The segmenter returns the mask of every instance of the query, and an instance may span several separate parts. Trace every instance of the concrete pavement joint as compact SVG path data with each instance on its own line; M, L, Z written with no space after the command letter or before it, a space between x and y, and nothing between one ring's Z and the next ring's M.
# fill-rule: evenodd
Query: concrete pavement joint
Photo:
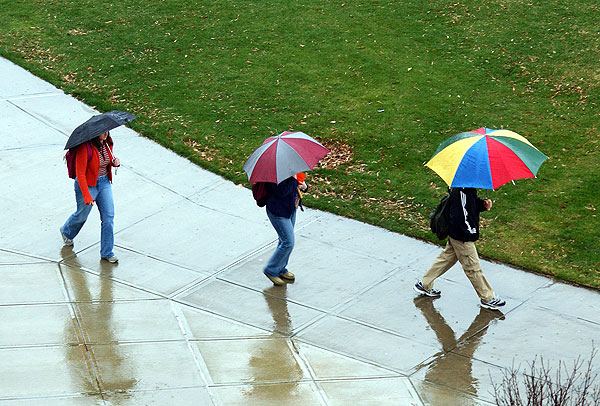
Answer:
M206 283L210 280L218 279L219 275L236 266L250 258L265 250L270 246L276 243L278 240L273 240L270 242L265 244L227 265L214 272L210 276L198 283L193 284L187 287L182 288L178 293L173 295L174 299L183 295L195 289L199 286ZM235 284L235 283L221 279L218 280L230 283Z
M29 264L38 263L55 263L58 261L42 256L34 255L17 250L13 249L5 248L0 248L0 251L9 252L7 253L15 254L26 257L40 260L41 261L32 262ZM23 263L16 263L13 265L20 265Z
M56 127L49 123L41 119L41 118L36 115L31 113L23 108L17 104L16 104L9 100L8 103L12 105L23 112L36 120L46 126L51 128L64 135L68 138L70 134L66 133L61 129Z
M93 353L90 350L86 342L86 335L83 327L73 303L67 288L65 279L59 265L58 269L62 282L61 287L69 302L69 310L71 314L74 325L77 331L78 340L81 340L80 344L83 345L85 361L92 375L101 397L102 397L102 391L99 376L99 371L96 364Z
M175 302L171 301L171 308L176 317L181 331L185 338L186 344L192 356L198 372L200 375L202 380L207 387L214 383L210 374L209 370L199 349L196 345L192 345L193 341L191 341L193 334L186 318L177 306L175 306ZM217 403L213 393L208 391L212 403L216 405Z
M16 96L5 98L0 98L0 102L8 101L6 102L8 102L20 100L24 100L41 98L50 97L63 96L66 94L65 93L61 91L62 92L42 93L32 93L34 94Z
M97 272L83 266L79 266L78 269L73 269L74 272L80 271L85 272L100 278L106 279L121 285L137 290L157 296L161 299L169 299L169 297L164 295L160 292L155 291L132 284L124 280L118 278L102 276L101 272ZM61 265L70 267L75 268L68 264L64 263ZM143 300L157 300L158 298L151 298ZM120 301L122 300L111 300L113 302ZM76 301L75 303L80 303ZM101 300L97 302L102 302Z
M323 346L316 343L312 342L308 339L301 338L297 337L290 337L292 339L310 346L324 350L347 358L352 360L359 361L366 364L371 365L375 367L389 371L398 375L398 377L408 377L409 375L404 371L390 366L377 363L377 362L367 358L355 355L350 354L345 352Z

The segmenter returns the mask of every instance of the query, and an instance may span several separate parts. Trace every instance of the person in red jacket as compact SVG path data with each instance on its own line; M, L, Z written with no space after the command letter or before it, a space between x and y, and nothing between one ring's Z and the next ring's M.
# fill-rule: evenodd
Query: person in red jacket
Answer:
M112 263L118 262L118 258L114 254L113 250L114 242L114 204L111 184L112 180L112 167L121 166L118 158L114 157L112 152L113 142L108 131L87 142L92 145L90 155L87 143L82 144L76 147L76 177L74 185L77 209L59 230L65 245L73 245L73 240L77 235L86 221L95 202L100 213L101 223L101 235L100 254L102 259Z

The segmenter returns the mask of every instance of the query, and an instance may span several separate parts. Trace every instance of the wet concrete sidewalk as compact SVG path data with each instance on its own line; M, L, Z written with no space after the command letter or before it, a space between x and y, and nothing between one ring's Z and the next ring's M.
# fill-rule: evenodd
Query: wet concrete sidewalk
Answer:
M444 295L436 300L416 296L411 287L442 249L435 246L355 221L311 209L298 213L297 244L288 268L297 274L297 283L275 288L261 271L277 240L263 210L256 207L249 191L200 168L124 127L114 130L115 152L123 164L114 179L117 266L99 260L100 224L96 208L71 247L63 247L58 229L75 208L73 186L62 159L64 142L75 127L95 113L92 109L4 59L0 59L0 156L2 192L0 214L0 405L488 405L493 403L492 381L500 383L503 369L541 356L552 364L589 356L600 326L600 294L501 265L484 262L484 269L496 292L508 301L504 314L483 309L462 270L456 267L436 284Z

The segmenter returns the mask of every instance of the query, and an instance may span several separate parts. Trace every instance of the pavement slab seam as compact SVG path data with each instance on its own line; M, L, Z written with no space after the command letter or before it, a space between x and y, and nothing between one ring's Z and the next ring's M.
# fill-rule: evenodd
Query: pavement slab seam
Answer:
M34 144L23 146L11 148L4 148L0 150L0 153L5 152L9 153L12 152L25 152L38 150L42 149L46 150L53 150L60 146L58 144L48 143L42 143L40 144Z
M100 394L102 393L99 377L99 371L95 362L94 354L91 352L87 342L86 341L86 334L76 309L66 285L66 281L59 265L57 269L62 281L61 287L62 287L64 296L69 300L69 309L71 313L72 319L77 331L78 340L79 340L83 348L83 353L85 361L88 367L89 373L91 374Z
M193 272L200 273L197 269L192 268L188 266L176 263L167 259L161 258L155 255L121 244L114 244L115 248L117 248L137 254L168 265L172 265L179 268L186 269ZM71 266L70 264L65 262L66 261L77 257L77 254L81 254L85 251L87 251L94 247L98 246L99 242L96 242L85 248L79 251L73 253L73 255L66 256L59 260L60 263L64 263L69 266ZM98 258L99 263L101 258ZM119 265L116 263L115 267Z
M40 402L46 400L77 399L84 397L87 401L91 397L97 396L99 398L95 402L101 402L100 405L105 405L104 400L101 396L101 393L89 392L91 393L83 392L79 392L81 393L51 395L37 396L22 396L2 397L0 394L0 402L27 401L36 402ZM94 404L98 406L98 403Z
M12 105L26 114L38 121L44 125L49 127L68 137L69 135L70 134L64 132L64 131L41 119L36 115L26 110L17 104L13 103L14 98L13 100L8 100L8 103Z
M308 344L294 338L290 338L290 344L294 349L307 367L311 377L315 382L326 381L343 381L364 380L371 379L407 377L408 376L392 370L387 367L368 361L359 360L359 359L345 355L337 351L312 344ZM297 343L301 343L305 346L316 348L341 358L346 359L352 362L356 362L379 369L383 372L379 375L359 376L349 376L343 377L339 376L335 377L330 376L328 377L319 378L317 373L312 363L303 350L299 350ZM385 374L384 375L384 371L389 373Z
M260 329L266 331L264 332L272 333L272 331L268 330L261 326L247 322L241 322L240 320L232 318L214 311L198 306L193 303L183 300L169 299L180 305L185 306L216 316L235 322L254 328Z
M216 180L213 181L206 186L202 187L199 191L194 191L189 195L185 195L173 189L166 185L161 183L153 178L145 175L143 173L124 164L123 167L126 168L139 177L145 180L178 196L182 199L191 202L189 203L198 204L194 201L190 199L194 196L204 193L213 189L226 182L224 179Z
M494 404L494 394L488 390L486 393L472 393L451 383L442 383L428 379L427 377L423 378L416 377L415 374L421 371L415 371L409 378L415 387L415 381L420 382L425 382L428 384L444 388L453 392L459 393L468 398L475 398L486 403ZM506 368L485 362L479 361L480 363L488 366L488 376L485 378L490 380L491 387L499 383L492 378L492 370L501 371L503 375ZM433 360L427 367L430 365L436 363ZM468 360L468 357L460 357L463 358ZM458 354L452 354L456 356Z
M294 337L299 332L300 332L329 314L329 312L319 309L313 306L307 305L291 299L283 299L279 297L265 293L261 290L241 284L236 283L228 280L218 278L216 274L212 277L207 279L207 281L203 281L200 285L208 282L208 279L212 280L216 279L223 283L238 287L242 289L266 295L276 300L294 304L304 308L313 310L320 313L319 315L312 319L295 327L293 334L287 334L283 332L275 330L271 332L281 334L287 337ZM183 299L171 299L177 302L194 308L213 313L209 309L199 307L190 302L186 301ZM248 323L248 325L262 329L262 327ZM227 317L215 312L214 313L223 317Z
M171 298L175 300L183 295L187 294L192 291L195 290L202 285L208 283L213 280L218 279L222 281L240 286L240 285L230 281L219 278L219 275L231 269L236 267L242 263L262 253L275 244L278 240L273 240L259 247L215 271L208 277L200 281L192 283L188 286L182 288L172 294ZM245 285L241 287L248 288Z
M442 389L446 391L456 392L462 395L466 398L470 400L469 405L474 404L470 402L476 401L478 406L496 406L496 403L482 398L456 389L449 386L444 385L428 381L418 381L423 382L433 387L437 387ZM419 396L424 405L428 405L437 406L437 404L433 404L427 401L423 396L419 390L417 389ZM415 390L417 385L413 382L414 378L409 378Z
M186 303L176 301L171 299L171 301L182 308L177 309L177 315L187 322L183 325L190 341L213 340L217 340L244 339L265 338L274 334L274 331L261 327L256 327L242 321L225 316L227 315L222 315L215 312L211 312ZM264 333L264 336L248 336L216 337L205 338L207 339L199 338L194 338L191 332L189 324L186 317L180 313L186 308L188 308L198 312L203 313L212 317L226 322L235 325L243 327L251 327ZM285 335L280 335L283 337L288 337Z
M349 317L336 314L329 313L324 316L330 315L334 317L366 327L371 329L389 334L398 337L421 343L426 346L430 346L430 344L416 340L413 337L401 334L396 331L383 327L379 326L360 320ZM303 334L306 331L302 331Z
M187 319L179 307L175 306L174 301L170 301L172 309L178 322L180 328L185 338L187 346L191 354L199 374L206 387L210 387L214 383L207 365L197 345L194 345L192 340L193 336L193 333L187 321ZM210 399L213 404L217 404L217 402L214 394L209 390L208 392Z
M34 255L20 251L12 249L2 248L0 248L0 251L18 255L23 257L36 259L36 261L24 263L26 264L49 263L54 263L58 261L42 256ZM20 265L23 263L16 263L14 264L6 264L9 265ZM4 265L5 264L0 264L0 265Z
M284 331L280 331L276 329L270 332L282 335L283 337L290 338L294 337L296 334L296 330L301 331L324 317L328 315L325 313L320 313L320 314L309 320L294 327L294 332L290 333ZM206 308L196 306L192 303L183 301L175 301L174 301L187 306L196 308L197 309L223 317L228 317L221 314L212 311ZM260 329L265 329L261 325L248 322L247 324L248 326ZM311 309L307 307L302 305L297 305L309 309ZM239 320L231 318L231 320L239 321ZM252 288L247 290L253 290ZM297 303L289 302L295 304Z
M80 267L79 271L87 273L96 277L109 280L117 284L139 291L156 296L158 298L150 298L145 300L152 300L167 299L169 298L160 292L153 291L149 289L140 287L132 284L127 281L117 278L104 276L94 270L88 269L84 267ZM138 299L117 299L115 300L110 300L110 302L123 302L134 301ZM69 299L71 303L79 303L82 301L70 299ZM93 300L90 302L105 302L102 300ZM69 266L71 266L67 264L59 264L59 266ZM66 282L63 275L63 280L66 285ZM85 301L81 303L89 302L90 301ZM61 275L62 273L62 267L61 269Z
M347 358L355 360L363 363L372 365L382 369L385 369L396 374L401 377L407 377L409 376L405 371L385 365L381 365L370 359L355 355L342 351L335 349L330 348L311 341L312 340L295 337L292 337L292 339L304 344L305 344L331 352Z
M58 348L72 348L77 347L84 346L83 342L79 343L51 343L29 344L24 344L4 345L0 345L0 350L9 350L23 349L27 349Z
M395 265L399 269L404 266L410 268L411 264L419 260L416 258L407 262L400 264L385 257L381 257L369 254L369 253L352 249L345 245L344 244L330 241L324 241L312 236L308 235L302 235L301 229L296 229L295 232L297 240L300 238L315 241L322 245L332 247L344 251L350 252L355 255L365 258L390 264ZM307 226L318 221L321 217L317 217L311 223L304 225Z
M303 302L299 300L286 297L285 300L291 303L293 303L329 314L335 314L350 305L359 297L366 292L370 290L382 282L387 280L397 274L409 271L410 270L395 267L382 278L376 279L336 305L329 310L317 307ZM227 270L239 267L260 254L264 253L266 249L275 244L277 241L273 241L265 246L244 258L243 258L232 264L226 269L218 272L220 274ZM260 292L262 292L262 289L244 285L243 283L234 281L229 278L223 278L215 274L218 279L224 282L230 283L240 287ZM359 254L355 254L364 258L374 259L371 257ZM268 294L270 296L281 299L280 297ZM384 261L376 260L379 262L386 262ZM307 238L301 236L299 238Z
M10 97L6 98L0 98L0 102L7 102L23 100L42 98L48 97L63 96L65 95L65 93L61 91L62 92L46 93L34 93L26 95Z
M158 262L184 269L188 270L193 272L200 273L197 269L192 268L188 266L176 263L167 259L162 258L140 250L120 244L115 244L114 247L123 250L131 252ZM69 266L71 265L64 261L78 257L74 254L62 259L58 262L64 263ZM98 246L99 242L97 242L82 250L77 252L77 254L81 254L85 251L89 250L93 247ZM119 266L116 263L115 267ZM100 258L98 260L100 263ZM88 268L88 270L93 271Z

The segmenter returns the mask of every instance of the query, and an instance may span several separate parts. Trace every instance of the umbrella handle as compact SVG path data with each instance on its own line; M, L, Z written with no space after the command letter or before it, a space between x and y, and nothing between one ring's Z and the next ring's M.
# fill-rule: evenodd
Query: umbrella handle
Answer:
M112 153L111 149L107 144L106 146L107 150L111 158L111 167L115 157L113 153ZM115 175L117 175L118 169L118 167L115 167Z

